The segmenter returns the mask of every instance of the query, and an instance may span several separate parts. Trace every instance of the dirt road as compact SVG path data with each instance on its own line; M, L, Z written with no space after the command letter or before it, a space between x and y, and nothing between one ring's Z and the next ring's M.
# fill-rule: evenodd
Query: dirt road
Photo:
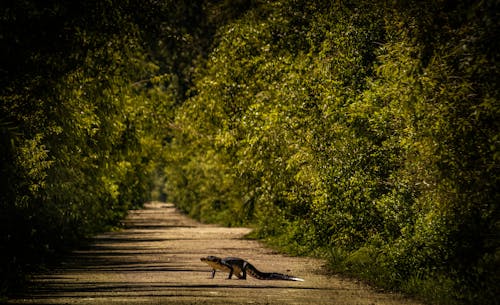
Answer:
M100 235L86 248L76 251L57 268L35 277L33 287L28 294L9 300L8 304L287 304L367 304L397 304L416 305L420 303L394 294L378 293L359 283L323 274L321 261L317 259L289 257L277 254L256 241L242 239L250 230L246 228L227 228L201 224L182 215L170 204L154 202L146 204L143 210L132 211L126 221L124 230ZM207 255L244 257L261 271L285 273L304 278L305 282L275 281L226 279L228 274L217 273L214 280L210 278L210 268L199 259Z

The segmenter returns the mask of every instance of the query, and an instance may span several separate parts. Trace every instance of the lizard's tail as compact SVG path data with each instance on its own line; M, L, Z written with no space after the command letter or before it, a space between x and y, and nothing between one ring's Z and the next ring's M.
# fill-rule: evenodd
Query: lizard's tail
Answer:
M270 273L262 272L257 269L252 265L248 263L247 268L247 272L253 277L262 280L278 280L299 281L304 281L304 279L284 274L278 273L273 273L275 272Z
M274 280L282 280L295 281L299 281L303 282L304 280L304 279L288 275L279 273L268 273L269 278L267 279Z

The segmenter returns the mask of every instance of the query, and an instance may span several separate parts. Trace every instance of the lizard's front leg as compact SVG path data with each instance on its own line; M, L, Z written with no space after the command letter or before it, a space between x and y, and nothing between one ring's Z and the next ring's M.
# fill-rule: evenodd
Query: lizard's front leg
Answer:
M213 269L211 273L211 278L213 279L215 277L216 269Z

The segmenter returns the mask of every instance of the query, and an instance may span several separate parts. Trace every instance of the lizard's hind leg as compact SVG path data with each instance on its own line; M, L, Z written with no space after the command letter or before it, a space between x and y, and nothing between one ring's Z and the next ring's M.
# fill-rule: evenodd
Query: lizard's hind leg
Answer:
M231 279L234 272L233 268L231 266L229 273L229 275L227 279Z

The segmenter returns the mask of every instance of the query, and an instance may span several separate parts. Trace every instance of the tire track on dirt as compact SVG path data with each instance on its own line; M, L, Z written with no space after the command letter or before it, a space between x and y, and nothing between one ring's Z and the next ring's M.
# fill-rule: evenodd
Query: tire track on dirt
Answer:
M36 275L28 292L10 299L7 304L288 304L368 304L400 304L415 305L419 303L395 294L379 293L360 283L333 276L324 275L322 271L322 261L316 259L289 257L277 254L256 241L241 238L251 230L246 228L225 228L212 225L201 224L179 213L172 204L153 202L146 204L144 209L132 211L125 221L125 229L100 235L94 238L90 245L73 252L57 267L46 273ZM306 282L272 281L263 281L251 278L244 280L227 280L227 274L217 273L215 279L210 279L210 268L199 260L205 255L228 256L237 256L248 260L260 270L284 273L304 278Z

